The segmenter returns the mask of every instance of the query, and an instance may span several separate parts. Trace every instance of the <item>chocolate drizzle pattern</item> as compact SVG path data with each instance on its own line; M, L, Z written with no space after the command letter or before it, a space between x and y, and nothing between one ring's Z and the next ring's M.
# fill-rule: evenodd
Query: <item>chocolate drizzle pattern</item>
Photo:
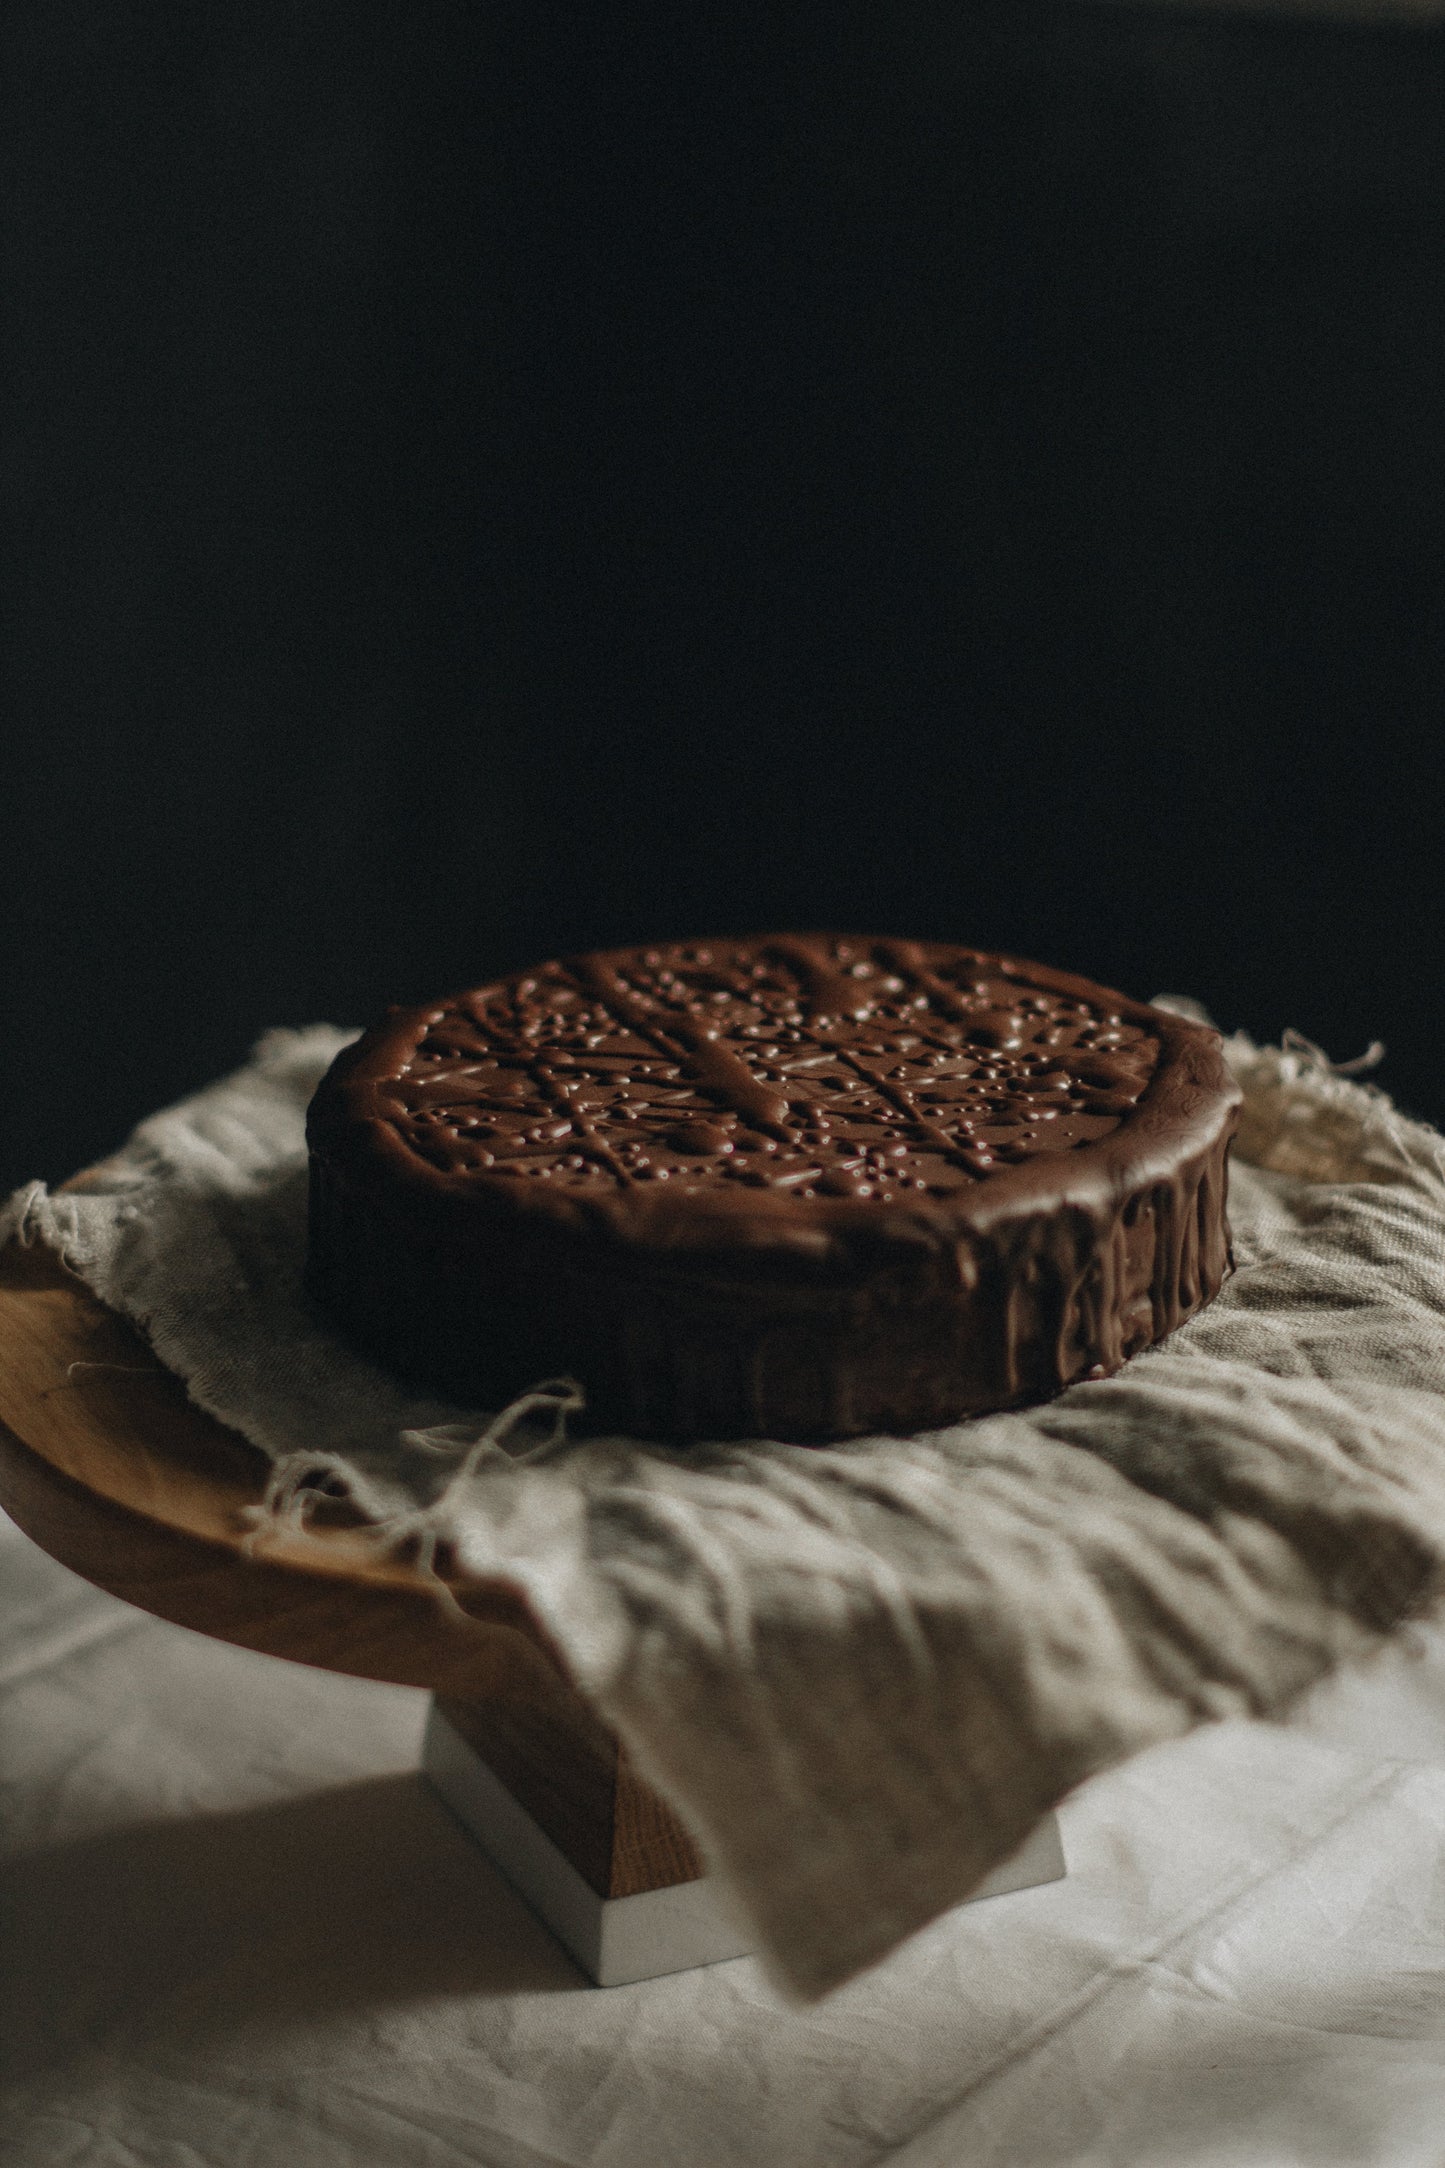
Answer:
M548 1374L580 1377L594 1421L644 1436L825 1438L915 1429L1048 1395L1075 1380L1107 1374L1213 1297L1228 1270L1227 1155L1238 1099L1212 1032L1067 974L954 945L859 937L781 935L600 953L563 960L422 1008L395 1011L336 1061L308 1117L312 1183L308 1286L330 1317L383 1360L461 1399L493 1406Z
M1157 1063L1159 1038L1114 1010L1005 976L996 958L913 943L793 937L753 943L683 945L556 964L446 1005L429 1024L397 1085L389 1118L406 1146L438 1170L581 1186L673 1182L685 1193L720 1184L768 1189L797 1199L943 1197L1037 1153L1071 1150L1107 1136L1138 1101Z

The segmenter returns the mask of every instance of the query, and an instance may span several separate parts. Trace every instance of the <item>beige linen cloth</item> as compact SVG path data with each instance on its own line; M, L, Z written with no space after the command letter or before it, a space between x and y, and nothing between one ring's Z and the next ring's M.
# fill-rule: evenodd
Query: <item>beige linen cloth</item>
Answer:
M305 1241L304 1106L346 1033L318 1027L268 1034L245 1069L144 1123L80 1194L24 1187L0 1216L0 1233L52 1245L105 1301L138 1323L199 1405L254 1440L277 1464L266 1515L304 1512L319 1480L340 1478L387 1540L449 1541L465 1568L523 1588L592 1700L696 1834L782 1986L806 1998L827 1992L967 1894L1061 1796L1098 1770L1212 1717L1282 1713L1307 1684L1437 1596L1445 1567L1445 1142L1303 1046L1226 1045L1246 1095L1230 1196L1238 1269L1212 1307L1112 1379L1077 1386L1046 1405L904 1440L875 1438L822 1449L761 1442L672 1450L621 1439L567 1440L560 1389L499 1420L409 1396L310 1315L299 1286Z

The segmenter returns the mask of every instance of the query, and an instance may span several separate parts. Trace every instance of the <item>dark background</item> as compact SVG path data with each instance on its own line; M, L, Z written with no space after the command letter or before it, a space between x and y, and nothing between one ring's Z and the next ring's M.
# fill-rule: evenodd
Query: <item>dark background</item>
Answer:
M831 923L1008 945L1142 993L1185 990L1261 1035L1293 1024L1346 1057L1378 1032L1391 1047L1382 1079L1414 1110L1444 1118L1438 842L1445 479L1445 71L1439 34L1029 0L724 7L285 0L230 8L11 0L3 25L8 188L1 1182L62 1174L117 1142L136 1117L235 1062L270 1022L351 1021L563 948L658 934Z

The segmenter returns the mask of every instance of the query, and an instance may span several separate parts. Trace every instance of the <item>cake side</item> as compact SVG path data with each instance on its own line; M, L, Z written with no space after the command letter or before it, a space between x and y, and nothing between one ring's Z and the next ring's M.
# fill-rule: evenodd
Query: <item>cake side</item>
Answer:
M348 1195L344 1175L313 1161L311 1288L327 1312L370 1352L419 1383L468 1403L498 1407L543 1377L576 1375L587 1390L586 1426L663 1439L768 1435L808 1442L878 1431L906 1434L984 1411L1043 1399L1083 1377L1105 1375L1175 1329L1218 1292L1231 1264L1224 1211L1229 1130L1164 1179L1143 1182L1100 1213L1076 1205L1001 1217L966 1241L914 1252L909 1270L877 1271L856 1286L653 1268L609 1245L573 1248L535 1239L502 1256L494 1243L415 1243L374 1200Z

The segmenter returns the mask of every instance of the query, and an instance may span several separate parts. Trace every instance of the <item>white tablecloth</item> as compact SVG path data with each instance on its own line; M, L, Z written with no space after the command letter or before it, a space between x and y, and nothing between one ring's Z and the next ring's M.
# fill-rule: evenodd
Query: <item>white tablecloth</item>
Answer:
M1067 1881L960 1909L819 2007L782 2006L749 1959L624 1989L593 1989L414 1776L424 1697L237 1651L148 1618L80 1583L7 1528L0 1552L6 1632L0 1667L0 1785L6 1846L0 2152L12 2168L545 2168L836 2168L1088 2164L1088 2168L1438 2168L1445 2155L1445 1636L1435 1630L1322 1694L1295 1731L1230 1723L1149 1753L1077 1795L1064 1809Z

